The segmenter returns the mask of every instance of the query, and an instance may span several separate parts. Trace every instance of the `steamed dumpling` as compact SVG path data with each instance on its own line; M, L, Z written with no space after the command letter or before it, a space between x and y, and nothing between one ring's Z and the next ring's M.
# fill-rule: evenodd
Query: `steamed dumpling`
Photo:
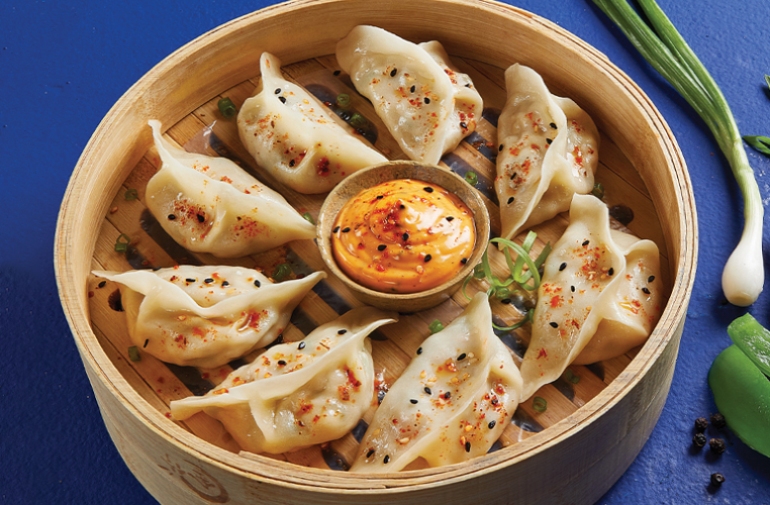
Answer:
M396 321L395 314L385 313L369 306L351 310L336 320L318 327L301 341L275 345L256 358L253 362L233 371L218 387L201 397L193 397L171 402L171 412L175 419L182 420L202 411L221 421L243 449L255 452L280 453L337 439L349 432L371 406L374 390L374 373L370 342L366 337L377 327Z
M483 100L473 86L469 76L458 71L451 63L442 45L436 41L414 44L378 27L359 25L337 44L336 55L340 67L349 74L356 89L371 101L377 113L407 156L413 160L437 165L443 154L456 148L463 138L473 132L483 109Z
M300 86L285 79L280 72L280 60L268 53L263 53L260 60L261 82L256 95L246 100L240 110L237 119L239 133L242 143L260 166L270 173L280 182L301 193L310 194L327 192L346 176L360 169L387 161L385 157L341 126L326 112L322 103Z
M542 386L559 378L570 363L585 364L607 359L620 355L645 341L661 314L664 292L660 277L659 251L655 243L610 228L608 208L598 199L589 195L575 195L570 210L570 224L547 258L532 322L532 336L521 366L524 388L522 399L526 399Z
M135 346L163 361L175 364L211 368L223 365L275 340L287 325L294 309L313 286L326 276L325 272L315 272L303 278L275 284L258 271L240 267L218 266L182 266L153 271L145 270L130 271L122 273L95 271L95 275L121 284L121 303L126 313L129 333Z
M209 253L222 258L238 257L265 251L293 240L315 238L315 227L301 216L283 197L254 178L228 159L187 152L170 144L161 136L161 124L155 120L149 121L162 163L160 170L149 180L146 189L146 205L165 231L179 244L191 251Z
M558 97L550 93L541 76L529 67L514 64L505 71L507 99L498 121L498 139L500 150L497 159L497 175L495 183L501 214L501 237L511 239L532 226L539 224L568 209L574 194L587 194L593 190L594 176L598 161L599 134L591 118L571 99Z
M424 458L431 467L461 462L487 453L509 423L518 404L522 384L521 377L508 349L493 332L489 302L484 293L478 293L462 314L443 330L428 337L413 359L385 396L360 444L358 455L350 471L365 472L386 472L399 471L418 458Z

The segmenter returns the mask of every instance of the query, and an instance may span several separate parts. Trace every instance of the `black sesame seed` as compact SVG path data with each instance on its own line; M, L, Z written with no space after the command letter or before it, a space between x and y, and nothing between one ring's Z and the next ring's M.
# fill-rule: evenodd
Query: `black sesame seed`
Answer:
M488 427L489 429L493 429L495 426L497 421L493 420L488 423Z
M149 343L149 339L147 339L144 341L143 348L146 348Z
M261 282L259 280L255 280L253 284L257 287L261 287Z
M281 93L281 89L279 88L278 88L273 92L277 95Z
M649 295L651 294L650 290L646 287L643 287L642 290L645 294Z
M301 341L298 345L298 350L301 350L305 348L306 344L304 341Z
M468 88L471 88L472 87L471 83L466 83L464 86Z
M284 360L278 360L277 364L280 366L284 366L288 363Z
M556 322L551 322L549 323L552 328L558 328L558 323Z
M552 144L553 140L549 138L546 138L546 142L548 145Z
M692 442L696 447L700 448L704 447L707 441L706 435L703 433L697 433L692 437Z
M650 283L654 281L656 276L652 275L648 277L648 283Z
M413 404L417 404L418 402L418 400L416 399L410 399L410 403Z
M416 89L416 86L414 85L412 85L410 89L410 92L414 93Z
M429 193L431 193L435 190L431 187L424 187L423 190Z
M450 222L454 220L454 217L452 216L448 216L447 215L446 220Z
M409 239L409 235L408 233L404 233L402 236L403 241L407 241Z
M430 254L427 254L424 258L424 262L428 262L431 261L432 257Z
M295 165L295 161L296 160L292 159L289 161L289 165L290 167L294 167Z
M573 284L571 287L570 285L571 292L575 292L576 290L575 286Z
M460 262L462 263L460 264L466 264L468 262L468 258L462 258Z
M491 403L493 405L497 405L499 403L499 399L497 397L493 397L495 398L492 398Z
M584 247L588 245L589 245L590 241L589 240L585 240L582 244L583 247L584 245Z
M405 205L402 204L398 207L402 210L405 209Z
M568 263L564 262L559 266L559 271L563 271L567 266L567 264Z
M337 76L341 74L341 71L339 70L335 70L333 73L334 76Z
M498 149L500 153L503 150L504 146L505 145L501 144L499 145L499 149Z
M366 457L369 458L375 453L375 449L371 449L367 452Z
M466 353L462 353L457 357L457 361L461 361L467 357Z
M336 226L333 230L333 233L337 233L340 229L340 226Z
M694 427L697 433L704 433L708 426L708 420L704 417L698 417L694 422Z
M197 282L196 281L196 279L192 278L185 278L186 282L191 283Z
M340 335L344 335L349 330L345 329L341 329L339 330L338 330L337 334Z
M431 389L430 388L426 386L424 389L424 392L429 395L433 394L432 393Z
M226 287L230 285L231 284L227 281L223 281L221 285L222 287Z
M431 98L425 97L424 99L424 103L427 104L429 104L431 100L429 99Z
M393 68L390 73L390 76L393 77L397 74L397 68Z
M610 268L607 273L610 276L614 275L614 268Z
M446 399L450 399L451 397L451 393L449 392L445 392L443 396L445 400Z
M384 251L387 247L387 245L383 244L381 244L377 247L378 251Z
M349 227L345 227L345 228L341 230L343 231L341 232L346 233L350 232L351 228Z
M176 216L174 214L170 214L167 216L168 220L172 220L172 221L176 219Z
M510 298L506 298L500 301L502 302L500 303L505 304L511 304L512 302L512 300Z
M508 198L507 203L510 204L514 202L515 198L512 196Z
M379 195L375 198L379 200L385 197L384 196L384 195Z
M286 98L282 96L280 96L279 99L281 102L285 104L286 102Z
M214 282L214 279L212 278L206 278L205 280L204 278L204 283L208 283L207 284Z
M465 446L465 451L469 453L471 449L471 443L468 441L466 441Z
M422 347L419 347L416 352L416 354L420 355L422 352Z
M555 123L551 122L549 126L553 129L557 129L557 125Z
M199 223L201 223L205 222L205 216L201 214L197 214L196 217Z
M467 127L467 124L464 122L460 122L460 127L464 129L468 128Z
M389 463L390 458L389 455L386 455L383 460L384 465L385 464Z
M725 480L725 478L723 474L719 473L713 473L710 477L710 484L715 487L720 487Z

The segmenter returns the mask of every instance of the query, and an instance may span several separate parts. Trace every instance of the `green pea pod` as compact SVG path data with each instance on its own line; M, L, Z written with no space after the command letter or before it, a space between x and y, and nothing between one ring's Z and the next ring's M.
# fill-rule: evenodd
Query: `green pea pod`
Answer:
M746 355L766 376L770 377L770 332L759 323L754 317L747 313L733 321L728 327L727 331L734 344L738 346Z
M730 429L740 437L748 446L770 458L770 381L754 364L738 346L732 345L717 356L710 369L708 379L718 409L724 416Z

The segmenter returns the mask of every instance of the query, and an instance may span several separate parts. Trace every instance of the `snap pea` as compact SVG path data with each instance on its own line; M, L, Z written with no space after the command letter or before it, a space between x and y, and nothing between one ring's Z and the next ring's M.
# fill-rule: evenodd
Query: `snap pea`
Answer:
M727 331L734 344L739 347L761 372L770 378L770 331L762 326L754 317L747 313L733 321L728 327Z
M732 345L717 356L710 369L708 379L718 409L724 416L730 429L748 446L770 458L770 385L770 381L738 346Z

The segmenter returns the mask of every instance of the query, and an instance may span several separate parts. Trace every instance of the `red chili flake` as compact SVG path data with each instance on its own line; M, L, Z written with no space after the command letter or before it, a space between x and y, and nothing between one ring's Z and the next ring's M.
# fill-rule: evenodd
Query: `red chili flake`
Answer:
M550 306L553 308L558 308L562 306L563 302L563 297L559 295L556 295L551 298L550 302Z
M544 358L542 357L547 357L547 352L545 348L541 348L538 354L537 359Z

